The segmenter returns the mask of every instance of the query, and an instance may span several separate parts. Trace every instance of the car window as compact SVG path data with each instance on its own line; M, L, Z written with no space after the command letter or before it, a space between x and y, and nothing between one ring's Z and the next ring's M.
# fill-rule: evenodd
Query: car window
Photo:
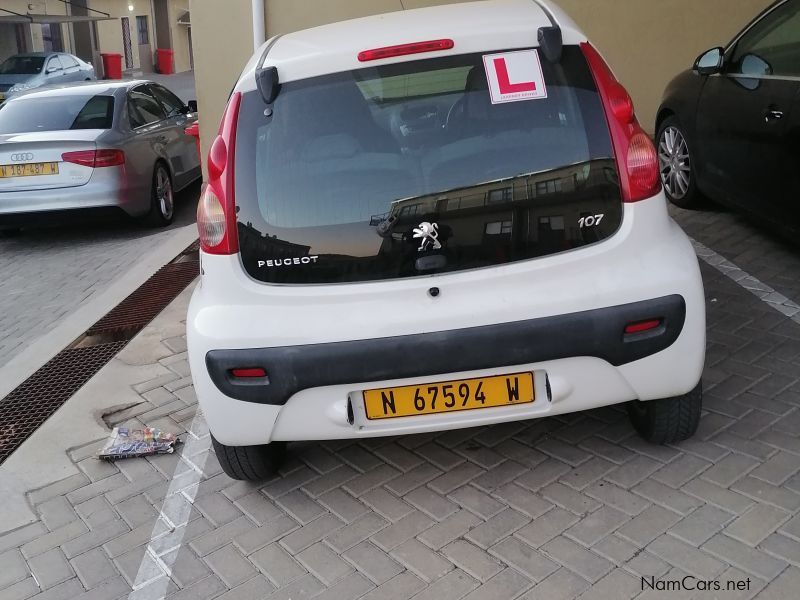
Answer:
M165 119L165 115L161 106L158 102L149 92L144 86L132 90L128 94L128 110L131 128L136 128Z
M728 72L732 74L737 74L757 77L766 75L783 76L800 76L800 2L787 2L766 16L752 27L736 44Z
M112 125L114 106L114 97L104 95L70 95L35 97L29 97L19 100L7 102L0 111L0 134L11 134L29 132L58 131L82 129L109 129Z
M65 68L71 68L79 66L77 62L73 57L69 55L59 55L61 62Z
M4 61L0 66L0 74L7 75L37 74L41 72L44 64L44 58L39 56L12 56Z
M169 118L183 113L184 109L184 103L174 94L162 86L156 85L150 85L150 89L153 94L162 104Z
M456 271L528 259L582 247L614 234L622 220L619 183L606 173L616 174L613 150L603 106L587 61L577 45L564 45L559 64L539 59L538 49L463 54L367 67L281 83L281 90L269 111L257 89L242 94L236 138L237 219L242 263L247 273L261 282L302 284L341 283L421 275L428 269ZM506 62L522 56L525 65L541 69L540 98L494 102L492 79ZM433 266L417 263L421 225L436 224L447 257ZM311 254L320 259L299 269L271 269L265 261ZM600 228L578 226L581 218L602 214Z
M48 60L47 67L47 71L51 71L53 70L57 71L62 70L62 64L57 56L53 56Z

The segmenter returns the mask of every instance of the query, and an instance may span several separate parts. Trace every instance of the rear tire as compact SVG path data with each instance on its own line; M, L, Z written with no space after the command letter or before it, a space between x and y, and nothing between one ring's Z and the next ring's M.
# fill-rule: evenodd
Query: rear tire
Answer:
M660 175L661 181L666 195L669 201L680 208L689 209L697 208L702 204L703 198L696 185L696 175L693 162L693 146L684 129L675 115L670 115L661 122L656 136Z
M150 210L144 218L143 222L146 226L153 227L165 227L172 223L174 216L174 192L171 177L167 168L162 162L158 162L155 166L151 187L151 199Z
M648 401L630 401L627 406L629 417L634 427L642 438L649 442L656 444L670 444L688 439L693 436L699 425L702 406L702 383L698 383L694 389L684 395L671 398Z
M267 479L277 471L285 458L286 442L275 442L263 445L241 446L228 446L217 441L212 434L212 443L220 465L225 473L233 479L249 481L259 481Z

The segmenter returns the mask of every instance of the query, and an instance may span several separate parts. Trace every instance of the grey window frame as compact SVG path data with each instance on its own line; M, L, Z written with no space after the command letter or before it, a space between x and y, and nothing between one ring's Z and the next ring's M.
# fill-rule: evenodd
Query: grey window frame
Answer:
M59 53L58 57L64 69L78 68L80 66L76 59L72 56L67 53ZM71 61L73 64L66 64L65 60Z
M148 84L148 89L151 90L153 97L162 105L167 119L185 114L186 105L178 96L162 85L156 83ZM166 110L167 107L164 101L157 95L157 91L161 91L166 92L167 96L172 96L179 104L178 112L174 114L171 112Z
M52 72L64 71L64 67L58 55L52 55L48 57L44 70L44 74L46 75ZM55 63L60 67L54 71L50 71L50 66Z
M789 5L792 0L785 0L769 7L734 38L724 50L724 58L725 70L721 73L717 73L711 76L740 77L745 77L751 79L770 79L788 81L800 81L800 76L784 75L766 75L735 73L727 71L727 67L733 59L742 40L746 38L750 32L766 19L771 17L775 12Z
M167 119L163 106L159 100L149 91L147 84L141 84L129 89L126 93L126 107L128 118L128 124L132 131L136 131L142 128L151 126L155 124L162 123ZM162 118L158 120L145 123L140 125L134 126L131 117L131 110L133 106L133 100L131 95L134 92L142 93L151 97L161 109L163 114Z

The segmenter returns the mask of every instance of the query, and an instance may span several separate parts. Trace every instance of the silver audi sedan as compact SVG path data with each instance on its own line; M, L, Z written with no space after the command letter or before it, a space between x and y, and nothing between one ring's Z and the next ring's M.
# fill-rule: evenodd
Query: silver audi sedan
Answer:
M119 82L95 82L64 87L41 88L11 98L0 109L0 228L13 228L31 222L39 222L54 214L59 220L80 211L121 211L151 226L165 226L174 219L174 194L202 176L195 138L185 133L185 129L196 121L196 102L187 105L165 87L149 81L124 81Z

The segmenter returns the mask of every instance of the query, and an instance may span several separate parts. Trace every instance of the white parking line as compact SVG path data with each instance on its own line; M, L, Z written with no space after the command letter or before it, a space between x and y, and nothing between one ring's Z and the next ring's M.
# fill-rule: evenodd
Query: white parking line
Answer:
M191 424L186 442L179 456L179 462L172 475L168 489L152 531L151 537L139 567L134 583L132 592L128 596L128 600L161 600L165 598L172 574L172 569L183 541L194 501L211 445L211 440L207 425L198 407L198 411Z
M700 258L777 311L790 318L800 325L800 305L789 299L755 277L746 272L714 251L694 239L690 238L697 254Z

